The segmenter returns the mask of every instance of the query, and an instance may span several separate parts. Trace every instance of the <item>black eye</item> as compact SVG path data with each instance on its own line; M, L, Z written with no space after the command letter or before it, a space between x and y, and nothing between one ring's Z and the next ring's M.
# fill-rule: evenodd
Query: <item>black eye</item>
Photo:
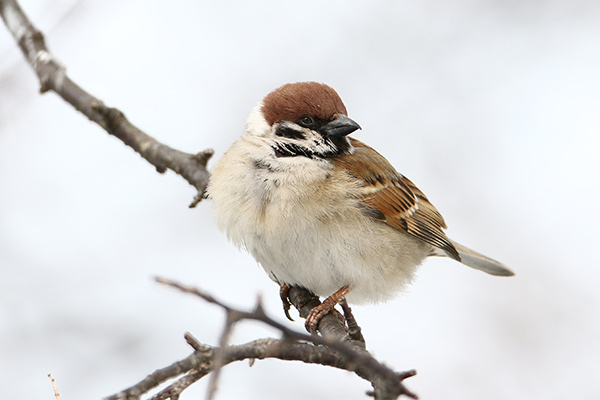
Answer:
M307 115L303 115L305 116L301 116L298 120L297 123L303 127L310 128L314 127L316 126L316 122L315 118L312 117Z

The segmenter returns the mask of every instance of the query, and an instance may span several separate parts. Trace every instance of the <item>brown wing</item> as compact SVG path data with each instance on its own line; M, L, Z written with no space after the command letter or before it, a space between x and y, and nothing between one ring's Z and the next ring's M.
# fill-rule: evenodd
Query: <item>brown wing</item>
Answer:
M387 160L372 148L357 140L350 138L351 142L355 149L354 154L337 157L334 162L345 169L352 175L364 182L363 194L361 200L366 210L367 215L381 220L396 229L404 231L444 251L451 257L460 261L460 256L443 231L446 227L443 217L429 201L425 195L409 180L397 172Z

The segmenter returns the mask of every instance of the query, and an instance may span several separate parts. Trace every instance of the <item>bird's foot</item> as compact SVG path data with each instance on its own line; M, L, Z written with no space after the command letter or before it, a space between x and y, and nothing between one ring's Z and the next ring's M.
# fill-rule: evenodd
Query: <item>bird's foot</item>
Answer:
M346 319L334 307L347 295L350 290L349 286L345 286L327 298L319 305L313 308L306 318L305 327L308 332L312 334L316 334L319 322L325 315L331 312L335 313L337 317L341 319L345 325Z

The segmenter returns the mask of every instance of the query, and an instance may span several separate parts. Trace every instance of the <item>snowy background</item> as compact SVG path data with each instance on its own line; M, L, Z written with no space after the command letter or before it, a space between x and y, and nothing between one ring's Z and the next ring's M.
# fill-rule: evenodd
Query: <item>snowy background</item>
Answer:
M494 278L445 259L427 260L411 290L387 305L354 307L372 353L399 371L414 368L420 373L406 384L424 399L597 399L600 395L600 270L597 257L600 151L600 2L592 0L552 1L327 1L282 2L270 1L175 2L130 0L22 0L22 6L35 25L45 33L50 50L67 65L70 77L101 100L124 111L131 121L164 143L189 153L213 147L218 158L241 133L247 113L268 92L286 82L313 80L328 83L340 93L352 117L364 128L354 136L380 150L400 171L413 180L445 215L451 237L506 263L518 273L513 279ZM47 374L55 376L63 400L102 398L138 381L148 373L191 353L182 336L188 330L205 343L216 344L225 318L221 311L196 299L156 285L150 277L158 275L199 286L231 304L249 309L261 293L268 312L285 322L276 287L248 255L237 251L214 227L208 201L188 210L195 191L175 174L158 175L149 164L52 94L38 95L38 82L5 27L0 28L0 391L6 400L54 399ZM363 399L369 384L346 372L288 362L258 361L251 369L243 362L225 368L217 399ZM238 343L277 333L253 323L240 324L233 340ZM184 393L183 399L204 398L205 381ZM288 324L302 331L302 322Z

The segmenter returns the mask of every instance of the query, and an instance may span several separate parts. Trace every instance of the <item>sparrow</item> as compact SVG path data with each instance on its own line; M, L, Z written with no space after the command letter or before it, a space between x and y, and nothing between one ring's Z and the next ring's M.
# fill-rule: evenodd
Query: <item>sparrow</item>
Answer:
M248 251L280 288L286 314L289 318L287 292L294 285L326 298L322 305L312 310L306 321L307 330L314 331L321 317L332 310L341 300L353 304L382 302L391 299L411 282L419 265L429 256L448 257L468 266L495 276L510 276L514 273L504 265L456 242L446 236L446 224L442 216L421 190L407 178L396 171L389 161L371 147L348 135L362 127L348 116L347 109L336 91L325 84L314 82L284 84L270 93L253 108L247 120L244 135L232 145L214 166L207 190L218 226L235 245Z

